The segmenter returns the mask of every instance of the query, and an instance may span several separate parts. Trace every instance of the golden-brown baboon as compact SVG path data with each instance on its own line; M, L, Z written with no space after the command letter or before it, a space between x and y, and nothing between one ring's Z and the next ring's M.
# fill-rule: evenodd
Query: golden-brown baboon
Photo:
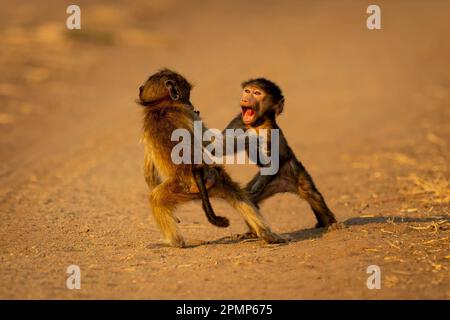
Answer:
M171 153L176 143L170 139L175 129L184 129L189 131L191 139L193 140L194 122L201 120L190 101L191 86L187 80L179 74L168 69L164 69L154 74L140 87L139 102L144 108L143 140L145 151L145 178L151 191L150 200L154 217L166 241L173 246L183 247L185 243L177 228L176 219L173 214L174 210L182 203L200 198L208 220L213 224L220 227L225 227L229 224L226 218L215 216L209 201L209 196L223 198L241 214L247 224L256 235L270 243L275 243L285 241L282 237L272 232L247 195L229 176L221 165L194 164L194 160L188 164L184 163L176 164L172 161ZM197 188L199 193L192 192L194 180Z

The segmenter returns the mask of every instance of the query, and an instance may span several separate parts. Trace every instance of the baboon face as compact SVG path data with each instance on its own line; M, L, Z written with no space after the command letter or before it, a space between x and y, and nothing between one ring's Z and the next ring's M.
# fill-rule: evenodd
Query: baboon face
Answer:
M282 112L284 104L284 98L281 93L281 90L273 83L263 78L252 80L242 83L243 90L240 102L243 122L247 125L251 125L257 121L258 119L269 114L278 115Z
M190 104L190 97L191 85L184 77L177 73L168 69L164 69L150 76L146 82L139 89L139 97L141 104L146 105L161 101L165 99L169 99L175 101L181 101L179 102Z
M254 123L257 120L258 116L261 112L261 107L264 103L267 98L266 92L260 88L256 86L252 85L247 85L249 86L244 87L240 103L242 111L242 118L244 123L250 125Z

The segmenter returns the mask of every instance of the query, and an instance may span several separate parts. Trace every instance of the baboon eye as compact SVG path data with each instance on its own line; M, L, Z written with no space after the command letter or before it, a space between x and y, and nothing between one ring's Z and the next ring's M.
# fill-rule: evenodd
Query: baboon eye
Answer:
M255 91L254 94L257 95L261 95L261 92L257 91Z
M246 92L244 93L250 93L250 90L248 89L243 90Z

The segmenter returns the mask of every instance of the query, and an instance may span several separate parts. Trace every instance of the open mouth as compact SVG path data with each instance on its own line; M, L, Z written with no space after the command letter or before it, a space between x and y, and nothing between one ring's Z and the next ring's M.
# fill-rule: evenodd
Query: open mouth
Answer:
M242 109L242 118L244 123L247 124L251 124L254 120L256 116L256 114L255 110L250 107L241 107Z

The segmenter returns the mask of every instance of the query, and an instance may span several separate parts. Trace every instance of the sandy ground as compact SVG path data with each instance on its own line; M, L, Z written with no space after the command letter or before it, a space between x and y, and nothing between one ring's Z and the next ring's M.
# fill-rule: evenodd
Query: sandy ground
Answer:
M66 4L60 1L10 1L2 2L0 14L0 298L53 299L131 298L136 299L310 299L347 298L380 299L450 298L449 202L450 82L450 3L445 1L376 1L382 7L382 31L369 31L365 26L367 2L271 1L157 1L81 1L82 31L70 31L65 28ZM329 232L314 228L314 216L305 202L292 195L277 195L262 204L262 212L275 231L295 239L286 245L268 245L260 241L235 242L230 236L246 230L236 211L221 201L212 201L217 213L231 218L231 227L225 230L209 226L198 202L179 208L180 228L191 248L176 249L165 246L151 216L142 170L143 149L139 142L141 123L140 109L135 103L139 86L147 76L162 67L170 67L182 73L196 85L191 98L210 128L223 128L239 110L240 81L262 75L279 83L286 97L285 113L278 119L293 149L308 169L332 209L348 228ZM66 289L66 268L73 264L81 267L81 290ZM381 270L381 290L369 290L366 285L368 265L378 265ZM257 170L251 165L228 166L233 177L244 184Z

